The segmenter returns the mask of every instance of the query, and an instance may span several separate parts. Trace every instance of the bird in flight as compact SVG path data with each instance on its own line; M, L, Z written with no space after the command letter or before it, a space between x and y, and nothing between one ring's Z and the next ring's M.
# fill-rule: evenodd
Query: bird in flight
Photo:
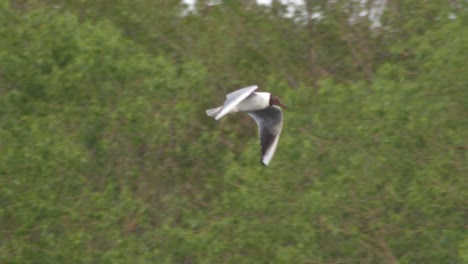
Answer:
M281 107L285 108L287 107L280 102L279 98L268 92L255 92L258 88L258 86L254 85L237 90L226 95L226 99L223 105L218 107L206 110L207 115L217 120L230 113L244 112L254 119L258 127L260 139L261 151L262 152L261 161L263 165L268 166L275 153L282 129L283 119Z

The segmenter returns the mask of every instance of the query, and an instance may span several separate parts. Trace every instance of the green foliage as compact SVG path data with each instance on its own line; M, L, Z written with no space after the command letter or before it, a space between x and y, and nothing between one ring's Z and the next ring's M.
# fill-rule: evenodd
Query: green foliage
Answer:
M461 3L448 5L443 1L415 1L415 5L401 1L388 1L379 27L373 28L362 11L368 8L351 1L308 1L307 12L323 12L321 19L306 19L302 13L286 16L287 7L276 1L272 8L243 2L223 1L217 6L201 0L194 11L182 10L179 1L162 1L158 4L142 0L129 5L128 1L103 2L83 1L28 1L0 2L0 259L2 263L225 263L463 263L468 261L466 224L467 210L467 141L468 69L466 20ZM280 97L289 108L284 111L284 129L275 158L269 167L261 167L255 122L245 115L233 115L214 123L203 111L220 103L227 91L255 82Z

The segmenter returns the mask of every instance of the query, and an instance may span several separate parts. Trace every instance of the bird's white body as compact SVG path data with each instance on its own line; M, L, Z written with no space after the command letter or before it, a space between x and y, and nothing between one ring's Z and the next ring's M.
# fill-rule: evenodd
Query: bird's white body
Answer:
M270 97L270 93L266 92L254 92L251 94L230 111L231 113L240 112L248 112L260 110L270 106L269 103Z
M226 100L223 106L207 110L207 115L211 116L218 120L225 115L230 113L245 112L255 111L263 109L269 106L270 93L266 92L253 92L259 87L255 86L250 86L233 92L226 95Z
M262 153L262 164L267 166L271 160L275 152L279 139L282 128L282 113L281 108L271 105L271 94L267 92L253 92L259 87L255 86L251 86L232 92L227 95L223 106L206 110L207 115L213 117L218 120L228 113L247 112L255 121L259 129Z

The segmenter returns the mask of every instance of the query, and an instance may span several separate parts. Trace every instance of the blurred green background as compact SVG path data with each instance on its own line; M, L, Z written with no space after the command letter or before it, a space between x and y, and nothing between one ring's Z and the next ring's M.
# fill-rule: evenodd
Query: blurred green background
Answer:
M116 0L112 1L0 0L0 263L398 263L468 263L468 1L458 0L366 0L313 0L294 6L278 1L262 6L253 1L197 1L192 8L177 0ZM205 110L223 103L225 93L254 84L277 95L290 108L284 111L284 128L277 151L269 167L262 167L255 123L246 115L230 115L217 122L205 116Z

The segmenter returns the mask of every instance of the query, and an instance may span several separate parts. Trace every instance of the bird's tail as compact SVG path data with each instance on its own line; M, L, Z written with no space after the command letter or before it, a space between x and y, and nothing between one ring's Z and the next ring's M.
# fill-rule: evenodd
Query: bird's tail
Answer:
M214 117L215 116L221 111L222 107L221 105L220 107L218 107L206 110L206 114L211 117Z

